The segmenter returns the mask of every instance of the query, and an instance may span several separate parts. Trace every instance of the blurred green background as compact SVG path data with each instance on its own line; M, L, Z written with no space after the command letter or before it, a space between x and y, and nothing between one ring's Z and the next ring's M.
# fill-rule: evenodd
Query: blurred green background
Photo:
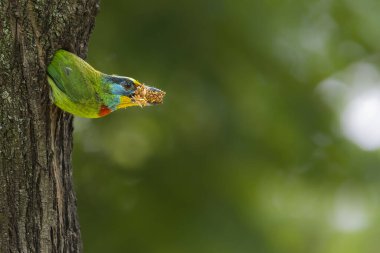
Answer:
M195 0L191 1L150 0L146 1L103 1L90 44L88 62L105 73L130 76L167 92L166 102L162 106L121 110L98 120L75 119L74 177L85 252L176 253L376 253L380 252L380 158L378 150L380 145L380 82L378 53L380 48L380 1L370 0L294 0Z

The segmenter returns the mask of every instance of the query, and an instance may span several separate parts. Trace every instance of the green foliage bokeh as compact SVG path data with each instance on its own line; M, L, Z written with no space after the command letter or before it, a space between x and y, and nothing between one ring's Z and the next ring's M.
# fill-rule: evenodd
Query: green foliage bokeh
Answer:
M338 115L325 102L322 95L316 91L319 83L350 65L375 54L380 50L379 1L323 0L318 1L246 0L197 0L191 1L149 0L145 1L102 1L87 60L96 68L106 73L130 76L168 92L164 104L156 107L120 110L104 118L95 120L75 119L74 177L85 252L178 253L302 253L306 252L329 253L379 252L380 216L380 176L378 151L367 152L345 139L339 129ZM348 224L353 215L344 216L344 210L355 212L355 208L361 208L362 227L345 230L339 219L346 217Z

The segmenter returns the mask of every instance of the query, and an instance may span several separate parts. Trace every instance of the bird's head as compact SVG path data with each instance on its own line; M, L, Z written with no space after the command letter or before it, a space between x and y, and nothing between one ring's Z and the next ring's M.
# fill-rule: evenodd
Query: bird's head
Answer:
M141 107L151 105L159 104L163 102L163 97L165 96L165 92L153 87L148 86L139 82L133 78L120 76L111 75L106 77L106 82L110 84L110 90L111 94L118 96L119 100L117 104L115 109L125 108L132 106L139 106Z

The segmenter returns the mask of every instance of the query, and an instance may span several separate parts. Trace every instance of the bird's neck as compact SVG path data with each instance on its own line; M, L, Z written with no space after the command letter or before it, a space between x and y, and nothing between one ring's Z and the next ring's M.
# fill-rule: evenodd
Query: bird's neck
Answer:
M121 95L118 94L120 91L121 86L114 82L113 81L110 75L104 74L102 73L100 77L99 93L99 99L101 100L101 104L98 115L103 116L104 116L118 109L118 107L121 102Z

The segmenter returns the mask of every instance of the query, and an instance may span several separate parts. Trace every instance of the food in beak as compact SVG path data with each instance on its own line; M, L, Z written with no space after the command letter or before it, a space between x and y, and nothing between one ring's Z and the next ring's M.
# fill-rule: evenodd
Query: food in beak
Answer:
M144 106L163 103L163 99L166 93L156 88L147 86L143 84L142 84L137 87L133 97L132 98L135 103L142 107Z

